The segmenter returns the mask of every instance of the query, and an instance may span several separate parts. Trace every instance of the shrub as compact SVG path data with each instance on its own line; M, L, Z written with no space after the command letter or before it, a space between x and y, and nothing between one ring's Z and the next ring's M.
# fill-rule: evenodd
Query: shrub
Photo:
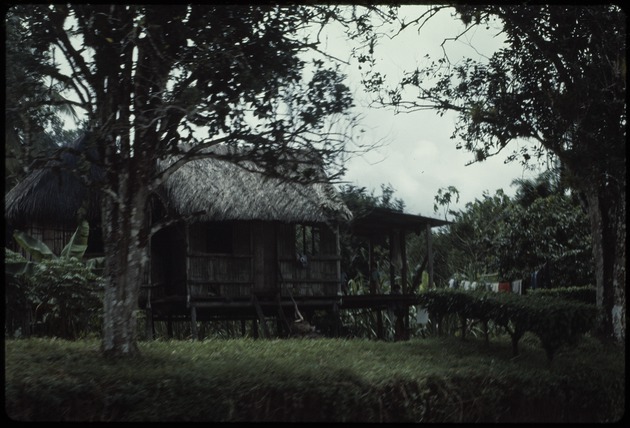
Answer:
M464 339L468 319L477 319L485 325L486 344L488 340L487 326L490 321L505 330L511 336L513 356L519 355L518 342L528 330L538 336L550 362L560 346L567 345L574 345L583 335L594 327L596 316L596 306L569 299L547 297L542 293L522 296L510 293L497 293L478 291L465 291L446 289L438 289L421 293L419 297L420 304L428 309L431 318L438 323L438 335L443 333L441 325L448 316L456 315L460 320L461 335ZM572 290L562 295L580 295Z
M544 297L556 297L580 302L590 304L596 304L596 289L592 286L581 286L579 287L575 286L573 287L562 287L546 289L535 289L527 291L529 295Z
M34 308L34 329L36 334L50 335L70 339L74 339L91 333L100 331L101 315L103 306L101 294L102 290L102 279L85 266L82 262L75 258L67 258L47 259L35 264L30 274L21 276L25 296Z

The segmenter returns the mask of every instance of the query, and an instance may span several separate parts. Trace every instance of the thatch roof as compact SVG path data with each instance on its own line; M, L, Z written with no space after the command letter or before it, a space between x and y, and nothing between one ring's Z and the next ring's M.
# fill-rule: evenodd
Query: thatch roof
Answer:
M326 181L308 184L300 184L266 176L261 169L251 162L242 162L240 167L227 160L212 158L189 161L178 169L159 190L172 214L186 216L194 213L205 212L196 218L200 220L257 220L295 222L315 222L346 221L353 217L332 185ZM68 152L61 154L59 160L49 162L45 168L33 171L5 196L5 218L10 224L18 225L24 222L38 222L44 224L71 224L76 221L78 211L83 201L87 199L87 220L94 224L100 217L98 192L88 190L81 179L71 171L78 164L79 156ZM92 165L89 174L94 181L103 176L98 167ZM85 152L86 136L73 144L72 148ZM176 158L171 158L159 164L163 169L174 162ZM213 154L226 154L226 148L213 148ZM95 159L95 152L89 152L88 158Z
M349 221L353 216L341 199L333 185L324 180L314 183L304 184L267 175L262 168L249 161L240 162L239 164L218 158L206 158L191 161L182 166L167 180L164 186L166 197L171 209L180 215L189 215L196 212L205 211L200 220L255 220L296 222L314 222ZM213 147L212 152L220 156L226 153L226 147ZM160 164L163 169L174 162L175 157ZM303 166L298 166L298 173Z
M9 224L18 225L25 223L33 223L63 225L73 225L77 220L79 210L84 202L86 217L90 223L96 223L100 217L99 199L96 192L90 191L76 171L81 164L87 167L86 175L93 181L101 179L103 175L101 170L92 163L88 164L82 162L82 158L93 160L97 158L94 148L88 148L89 135L85 135L63 149L59 150L53 158L45 164L43 168L33 170L20 182L5 195L5 219Z

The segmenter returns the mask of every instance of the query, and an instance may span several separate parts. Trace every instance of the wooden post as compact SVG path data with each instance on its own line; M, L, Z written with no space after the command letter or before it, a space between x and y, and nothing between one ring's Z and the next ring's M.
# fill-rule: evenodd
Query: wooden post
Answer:
M334 321L333 330L333 336L335 337L339 337L340 335L340 325L341 321L340 317L339 308L337 302L333 303L333 307L332 312Z
M246 323L245 319L240 319L241 331L242 338L246 336Z
M197 321L197 317L196 308L193 304L191 307L191 330L192 340L198 340Z
M258 339L259 337L258 321L255 317L252 321L252 327L253 335L254 339Z
M277 324L278 334L284 337L289 337L291 334L291 326L285 315L284 310L282 306L282 300L280 292L277 297L278 307L278 314L279 316L277 320Z
M406 249L406 234L404 230L400 230L400 253L402 261L401 272L401 288L402 294L407 294L408 292L407 275L408 277L408 265Z
M253 253L254 265L254 289L252 294L255 294L265 290L265 271L264 260L265 254L264 247L265 241L263 231L263 226L261 222L255 222L252 226L254 237L253 241L254 245Z
M433 282L433 264L432 241L431 226L428 222L426 225L427 251L428 257L428 274L429 278L428 289L432 288Z
M260 320L262 329L263 337L268 338L270 337L270 334L268 330L262 309L255 295L253 295L252 298L252 302L253 304L259 319Z
M368 246L369 256L369 274L370 294L375 295L377 292L377 279L375 276L377 272L376 262L374 256L374 240L370 237ZM384 336L383 331L383 327L382 314L380 309L376 309L377 323L377 338L381 340Z
M390 294L400 294L401 292L400 288L396 285L395 276L399 253L399 243L397 238L399 237L394 229L391 229L389 235L389 250L390 272ZM394 303L394 316L396 317L396 321L394 325L394 339L397 340L401 337L402 333L401 318L401 313L398 309L398 304Z
M395 248L396 242L395 235L395 231L392 229L389 234L389 251L390 273L389 271L390 277L390 293L393 293L396 288L395 279Z
M340 229L338 224L336 224L334 232L335 234L335 255L337 256L336 267L337 277L339 282L338 293L339 295L342 294L345 289L347 284L341 284L342 279L341 272L341 260L340 237Z
M371 236L368 243L368 269L370 294L376 294L376 279L374 278L374 274L376 266L376 263L374 259L374 245Z
M402 261L401 272L401 290L403 295L408 295L408 283L407 279L408 273L408 265L406 249L406 234L405 230L400 230L400 252ZM409 306L404 304L404 309L401 309L402 323L402 338L405 340L409 339Z
M146 321L146 328L145 333L147 340L154 340L154 329L152 312L151 301L151 289L149 286L147 293L147 302L145 311Z

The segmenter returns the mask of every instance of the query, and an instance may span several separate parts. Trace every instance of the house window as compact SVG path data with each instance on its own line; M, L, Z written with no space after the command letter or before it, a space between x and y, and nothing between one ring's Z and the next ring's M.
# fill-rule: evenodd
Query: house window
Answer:
M233 224L225 222L214 222L212 223L208 223L206 229L206 252L210 253L227 254L233 254Z
M295 238L296 246L296 253L307 255L316 255L320 254L320 229L318 226L304 225L296 225L296 240Z

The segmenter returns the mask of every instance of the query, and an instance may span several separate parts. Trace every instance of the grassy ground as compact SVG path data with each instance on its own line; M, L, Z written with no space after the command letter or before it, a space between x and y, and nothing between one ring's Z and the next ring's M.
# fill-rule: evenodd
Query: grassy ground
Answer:
M577 347L560 351L550 366L535 337L525 336L522 340L521 355L513 359L508 339L496 339L487 347L477 339L431 338L392 343L363 340L307 339L262 340L242 339L228 340L141 342L141 356L127 360L108 360L100 357L98 340L71 342L49 339L7 340L5 345L6 393L6 413L14 420L126 421L269 421L466 422L611 422L621 418L625 403L625 360L623 349L604 347L592 338L585 338Z

